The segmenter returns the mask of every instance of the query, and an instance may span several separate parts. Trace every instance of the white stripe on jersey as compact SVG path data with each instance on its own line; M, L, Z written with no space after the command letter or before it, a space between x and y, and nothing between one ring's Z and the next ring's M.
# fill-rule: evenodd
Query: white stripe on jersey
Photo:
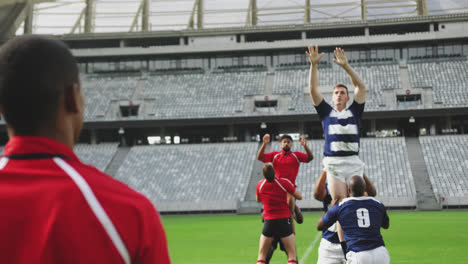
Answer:
M285 178L280 178L284 180L285 180L290 183L291 187L295 188L295 185L293 184L292 183L289 179Z
M277 179L275 179L275 182L286 192L288 191L281 185Z
M345 202L353 200L360 201L369 200L373 200L379 203L382 203L376 199L372 197L366 196L361 196L359 197L349 197L342 200L339 204L340 206Z
M331 151L335 152L340 151L349 151L358 152L359 150L359 143L355 142L351 142L335 141L336 142L331 142L330 147Z
M343 126L339 124L330 124L328 127L328 132L330 135L334 134L341 135L345 134L358 135L358 130L356 125L354 124L348 124L344 126Z
M281 155L281 153L276 154L273 158L272 163L273 167L275 165L273 164L276 158L277 157Z
M336 110L332 110L330 113L330 117L336 117L338 119L346 119L353 116L352 112L348 109L340 112Z
M92 190L84 178L72 167L61 158L55 157L57 158L53 158L54 162L72 179L80 190L84 197L86 201L97 218L110 238L118 252L126 264L130 264L131 260L127 249L115 227L111 220L97 199Z
M7 157L2 157L0 160L0 170L4 168L7 164L9 160Z
M262 184L261 185L259 189L259 193L260 193L262 188L266 181L266 179L264 179Z
M292 152L291 151L291 155L293 155L296 159L299 164L300 162L297 156Z

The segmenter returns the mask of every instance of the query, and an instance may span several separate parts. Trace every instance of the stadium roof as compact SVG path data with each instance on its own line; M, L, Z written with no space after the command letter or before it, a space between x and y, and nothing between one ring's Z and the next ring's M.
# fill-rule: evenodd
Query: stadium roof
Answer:
M206 28L233 27L314 23L345 21L358 21L364 19L371 19L468 12L468 1L464 0L1 0L0 5L0 36L5 36L6 32L20 34L27 32L45 34L64 34L90 32L100 33L107 32L154 31ZM33 19L28 21L28 13Z

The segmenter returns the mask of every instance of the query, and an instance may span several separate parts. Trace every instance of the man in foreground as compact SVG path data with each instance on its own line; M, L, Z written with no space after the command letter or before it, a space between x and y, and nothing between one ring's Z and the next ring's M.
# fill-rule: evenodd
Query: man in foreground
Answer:
M339 240L338 236L336 232L336 226L334 223L332 226L322 231L322 238L318 250L318 259L317 264L341 264L346 263L345 254L346 256L346 246L342 247ZM314 187L313 194L315 199L322 202L325 212L328 212L330 204L332 200L328 190L326 179L326 172L322 171L321 175L319 176ZM370 181L364 173L363 178L366 184L366 195L374 197L376 194L376 190L374 186Z
M77 64L71 53L64 43L58 40L41 36L27 35L9 41L0 48L0 109L7 124L7 129L10 139L5 147L3 156L0 160L0 205L2 209L0 225L0 251L3 263L46 263L50 264L77 263L158 263L165 264L170 263L165 233L158 213L147 198L91 166L83 164L73 152L72 148L77 143L83 123L84 102Z
M330 227L338 220L343 230L345 239L348 247L348 251L346 255L347 263L378 264L386 264L390 263L390 258L382 237L380 232L380 228L389 229L389 219L385 207L378 201L371 197L365 196L366 184L362 177L358 176L353 176L349 181L348 187L351 197L342 200L339 204L334 206L323 216L318 220L317 229L322 231Z

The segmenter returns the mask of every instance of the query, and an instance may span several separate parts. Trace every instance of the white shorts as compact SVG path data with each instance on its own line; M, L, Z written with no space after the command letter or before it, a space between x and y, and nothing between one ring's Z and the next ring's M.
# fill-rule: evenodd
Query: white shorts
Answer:
M318 251L318 259L317 264L344 264L346 261L340 244L331 243L331 242L323 238L322 237Z
M383 246L370 250L358 252L355 252L351 251L346 254L347 260L346 264L389 264L390 262L390 257L387 249Z
M345 183L347 179L353 176L363 176L364 170L364 163L360 160L358 156L354 156L334 157L328 156L323 159L324 170L327 172L327 177L333 177Z

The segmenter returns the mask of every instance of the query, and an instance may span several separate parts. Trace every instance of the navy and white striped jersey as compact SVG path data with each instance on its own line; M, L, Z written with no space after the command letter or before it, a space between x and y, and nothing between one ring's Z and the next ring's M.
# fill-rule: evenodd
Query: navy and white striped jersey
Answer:
M359 149L359 142L360 124L361 116L364 110L364 104L359 104L354 100L350 107L340 112L335 109L323 99L319 105L315 107L320 118L324 132L325 137L324 156L349 156L358 155Z
M332 207L322 219L323 223L328 227L332 226L338 220L343 230L346 243L348 247L348 251L360 252L361 251L370 250L381 246L385 246L380 231L380 227L388 228L389 224L389 219L385 207L377 200L371 197L361 196L363 197L350 197L342 200L339 204Z

